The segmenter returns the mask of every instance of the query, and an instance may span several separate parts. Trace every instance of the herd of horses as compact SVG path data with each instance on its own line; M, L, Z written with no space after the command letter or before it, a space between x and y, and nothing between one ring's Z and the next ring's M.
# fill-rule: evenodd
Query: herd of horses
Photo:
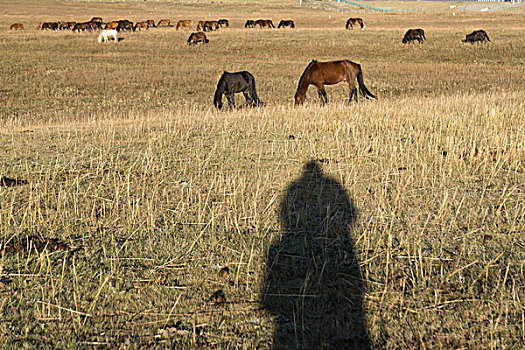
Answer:
M170 19L162 19L155 23L155 21L151 19L134 23L126 19L104 22L101 17L93 17L90 21L84 22L78 22L70 21L64 22L60 21L54 22L41 22L37 27L38 30L52 30L57 31L61 30L84 31L91 31L103 29L107 30L128 31L146 30L152 28L173 27ZM226 19L220 19L217 21L199 21L197 27L198 30L216 30L221 27L229 27L229 21ZM187 28L191 30L193 26L193 20L179 20L176 25L176 30ZM23 24L19 23L16 23L11 26L11 29L24 29Z
M348 102L357 101L358 90L365 99L378 98L370 92L364 83L361 65L347 60L323 62L312 60L301 75L295 95L295 106L302 105L305 101L307 89L311 85L316 87L320 101L322 105L329 103L324 85L333 85L344 81L348 84L350 92ZM162 19L155 24L154 20L148 20L134 23L128 20L121 20L104 23L101 17L94 17L88 22L41 22L36 29L43 30L54 30L91 31L103 29L98 38L99 42L107 42L111 39L117 41L117 31L132 31L160 27L172 27L170 19ZM219 80L214 96L214 106L219 109L223 108L222 98L225 94L230 108L236 108L234 93L243 93L247 106L259 106L263 104L257 96L254 76L246 71L231 73L225 71ZM187 44L208 43L209 40L204 32L218 30L219 28L230 27L228 19L220 19L216 21L199 21L196 28L199 32L193 32L187 40ZM417 42L422 43L426 38L424 29L418 28L408 30L403 37L402 44ZM467 35L464 41L469 43L491 41L484 30L477 30ZM245 28L275 28L271 19L246 20ZM349 18L344 27L348 30L358 25L363 31L365 22L360 18ZM179 20L176 25L176 31L184 27L192 31L193 24L192 20ZM295 28L294 20L281 20L277 28ZM24 30L23 23L13 23L9 29L16 30Z
M152 19L134 23L128 20L120 20L104 23L101 17L93 17L90 21L86 22L63 21L51 22L41 22L36 28L40 30L71 30L75 32L101 30L99 29L122 31L134 31L153 28L166 27L173 27L172 23L170 19L161 19L156 23ZM188 40L188 44L205 43L210 42L203 32L209 32L224 28L230 27L229 20L225 19L216 20L198 21L196 28L197 33L192 33ZM409 29L405 34L402 39L403 44L416 42L421 43L426 39L424 29L418 28L416 29ZM475 43L483 43L490 40L487 34L484 30L477 30L467 35L462 42ZM247 20L244 27L247 28L276 28L273 21L269 19L259 19L257 20ZM345 25L346 30L353 29L354 26L358 26L364 31L364 22L362 18L348 18ZM176 30L185 28L193 30L193 20L180 20L175 24ZM277 28L295 28L295 24L293 20L281 20L278 25ZM10 26L10 30L23 30L25 26L21 23L15 23ZM104 42L108 33L104 33Z
M413 43L416 41L421 44L426 39L425 34L423 29L418 28L416 29L409 29L405 34L402 40L403 44L409 43ZM490 40L485 30L478 30L466 35L466 39L461 41L467 43L473 43L477 42L479 43L483 43Z

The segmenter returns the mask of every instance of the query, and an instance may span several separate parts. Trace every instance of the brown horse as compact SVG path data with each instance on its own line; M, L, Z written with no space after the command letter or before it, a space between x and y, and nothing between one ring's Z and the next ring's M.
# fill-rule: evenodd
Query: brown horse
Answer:
M362 18L349 18L346 23L346 29L353 29L353 26L359 24L362 30L364 30L364 24Z
M204 32L193 32L189 37L187 41L188 45L195 45L199 42L201 42L204 44L209 42Z
M192 28L192 20L180 20L177 22L176 29L177 30L179 30L179 28L187 27L190 31Z
M134 27L133 30L133 31L145 29L147 30L149 27L147 22L145 21L141 21L143 22L137 22Z
M83 31L87 31L85 30L92 31L93 29L91 25L91 22L84 22L82 23L76 23L72 30L73 32L78 31L78 32Z
M72 29L76 24L76 22L72 21L68 21L70 22L66 22L67 29Z
M349 103L354 95L357 103L357 89L354 81L357 79L360 91L363 96L368 99L368 97L376 98L366 87L363 80L361 65L347 60L324 62L319 62L313 59L306 68L299 81L298 87L295 96L295 105L303 105L309 85L312 84L317 88L319 96L323 105L328 102L324 85L333 85L341 82L345 80L349 84L350 92Z
M94 17L89 21L92 22L98 22L102 23L103 21L101 17Z
M200 31L203 30L204 26L206 22L207 21L199 21L197 26L196 30Z
M155 28L156 26L154 20L150 19L145 22L148 24L148 28Z
M169 19L163 19L158 22L157 27L165 26L169 27L171 22L170 21Z
M259 19L254 22L254 26L255 26L259 25L261 29L265 27L272 28L276 28L271 20L265 20Z
M23 24L21 23L15 23L10 26L11 31L12 30L23 30L24 28Z

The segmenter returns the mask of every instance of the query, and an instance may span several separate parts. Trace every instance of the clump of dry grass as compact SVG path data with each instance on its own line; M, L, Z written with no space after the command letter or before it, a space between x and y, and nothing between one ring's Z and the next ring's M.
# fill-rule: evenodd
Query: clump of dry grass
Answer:
M316 25L327 14L288 7L284 11L300 25L296 31L227 30L214 33L208 48L189 48L182 43L188 34L166 30L129 34L119 45L97 45L95 36L58 33L5 33L0 37L3 86L0 176L29 182L0 189L0 312L4 315L0 328L2 346L78 347L93 346L165 347L271 347L276 318L259 306L268 248L282 236L278 210L287 186L300 176L304 163L318 159L323 171L345 187L359 213L352 231L356 255L366 287L362 297L371 340L379 348L516 348L524 341L524 294L525 150L522 59L525 48L518 15L500 14L507 20L490 24L491 45L461 45L455 23L423 14L403 16L371 14L365 31L349 33L327 23ZM347 87L328 87L330 105L320 108L313 90L305 107L292 109L292 98L300 74L310 58L327 59L346 58L362 63L366 84L380 99L347 106ZM255 75L259 94L266 107L219 112L211 108L211 95L222 70L248 69ZM430 39L422 46L401 46L400 35L418 18ZM238 23L246 16L215 4L216 17L230 17ZM458 20L465 27L480 23L486 15L468 14ZM210 295L221 289L225 302L210 301ZM187 9L186 18L197 11L178 4L176 10ZM281 8L271 6L267 10L277 18ZM338 21L347 15L332 14ZM227 265L229 274L218 273ZM60 242L59 250L48 242Z

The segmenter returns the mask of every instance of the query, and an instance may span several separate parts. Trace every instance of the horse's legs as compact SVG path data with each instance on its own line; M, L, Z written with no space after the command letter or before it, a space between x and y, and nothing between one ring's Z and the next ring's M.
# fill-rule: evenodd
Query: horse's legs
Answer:
M355 95L355 102L357 102L357 88L355 86L350 88L350 92L349 101L347 102L351 103L352 101L352 99Z
M247 90L245 90L242 92L246 100L247 105L252 106L254 101L253 100L252 96L251 98Z
M233 108L235 108L235 103L234 94L235 93L231 92L227 94L226 95L230 109Z
M323 105L327 103L328 103L327 96L326 92L323 85L322 84L318 84L316 85L315 85L318 90L318 95L321 101L322 106Z

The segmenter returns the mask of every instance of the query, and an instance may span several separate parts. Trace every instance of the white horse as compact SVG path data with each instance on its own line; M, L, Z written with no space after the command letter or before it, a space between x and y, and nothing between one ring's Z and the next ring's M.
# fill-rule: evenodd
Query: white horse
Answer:
M114 37L112 38L116 41L114 42L118 42L117 35L117 30L113 29L108 29L110 30L102 30L102 31L98 37L98 41L100 44L103 40L106 44L109 41L110 37Z

